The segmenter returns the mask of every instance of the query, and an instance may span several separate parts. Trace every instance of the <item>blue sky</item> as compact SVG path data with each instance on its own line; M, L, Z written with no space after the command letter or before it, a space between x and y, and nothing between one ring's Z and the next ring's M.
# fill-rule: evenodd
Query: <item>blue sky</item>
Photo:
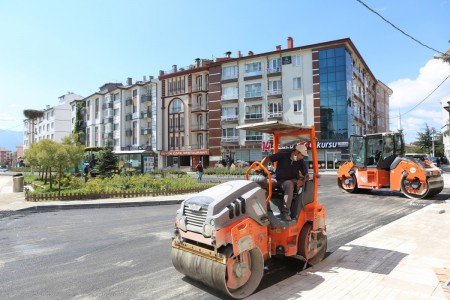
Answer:
M23 131L23 109L42 109L47 105L57 105L58 97L70 91L85 97L97 91L98 87L107 82L125 82L128 76L140 81L143 76L158 76L159 70L169 70L174 63L180 67L192 64L195 58L210 58L221 57L229 50L234 57L239 49L244 55L249 51L256 53L274 51L277 44L285 48L287 36L293 37L295 47L350 37L375 76L395 90L391 99L392 117L405 112L421 101L450 74L450 66L432 58L435 52L422 46L395 29L355 0L334 1L330 0L245 1L241 0L210 1L90 0L67 1L55 0L0 0L0 129ZM364 2L404 31L423 43L442 52L449 50L450 0L395 0L365 0ZM440 130L443 116L440 101L450 94L450 78L431 96L414 110L401 117L407 141L413 141L426 124ZM397 118L392 118L391 129L397 129Z

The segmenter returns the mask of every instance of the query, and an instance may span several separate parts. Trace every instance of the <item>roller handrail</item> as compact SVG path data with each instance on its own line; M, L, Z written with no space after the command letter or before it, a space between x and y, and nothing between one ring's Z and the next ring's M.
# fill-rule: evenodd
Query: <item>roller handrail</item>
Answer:
M268 196L266 200L266 205L268 205L272 195L272 186L271 175L267 168L260 162L256 161L252 163L252 164L247 170L245 175L247 181L249 178L249 176L248 176L251 171L252 170L259 166L268 176L267 180L268 182Z

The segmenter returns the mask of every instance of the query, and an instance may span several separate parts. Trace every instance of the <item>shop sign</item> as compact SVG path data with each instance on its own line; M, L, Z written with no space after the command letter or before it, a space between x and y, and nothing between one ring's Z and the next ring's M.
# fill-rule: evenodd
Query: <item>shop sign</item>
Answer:
M349 144L349 141L317 141L316 143L317 149L331 149L344 148L348 148ZM272 142L270 141L262 141L262 151L270 151L272 148ZM283 146L279 146L279 149L293 149L294 145L285 145ZM311 148L311 142L306 142L308 143L304 143L306 147Z
M160 155L165 156L181 156L200 155L209 155L209 151L208 149L206 150L174 150L164 151L160 151Z

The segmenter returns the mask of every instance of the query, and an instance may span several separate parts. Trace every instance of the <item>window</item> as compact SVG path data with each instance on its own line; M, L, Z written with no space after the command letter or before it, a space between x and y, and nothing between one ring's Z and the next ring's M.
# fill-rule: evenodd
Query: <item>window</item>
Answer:
M261 83L256 83L252 84L249 84L245 85L245 98L260 97L262 96L261 91Z
M136 89L132 91L132 96L135 97L137 96L137 90Z
M301 89L301 77L296 77L294 78L293 79L293 89Z
M238 76L237 70L237 66L228 66L230 67L226 67L222 68L222 78L223 80L237 78Z
M302 102L301 100L297 100L293 102L294 106L294 112L301 112L302 110Z
M281 94L282 90L281 85L281 80L271 80L273 81L269 81L269 88L268 95L277 95Z
M301 56L299 55L295 55L291 58L293 58L293 66L300 66L301 64Z
M262 141L262 133L260 132L250 131L246 131L246 141Z
M235 99L239 98L238 97L238 88L234 86L230 86L232 87L223 87L222 90L222 100Z
M245 76L253 76L260 75L262 74L261 69L261 62L253 62L251 63L246 63L245 66Z
M260 104L261 105L256 105L246 106L245 108L246 112L245 117L247 119L258 119L262 118L262 105Z
M177 100L174 100L170 108L170 113L178 113L183 111L182 106L182 101L179 99L175 99Z
M238 108L236 107L223 107L222 110L222 114L221 119L226 121L227 120L237 120L238 118Z
M282 115L282 104L279 102L275 102L277 103L269 103L269 113L268 117L281 117Z
M232 137L236 137L238 136L237 129L233 128L223 128L222 131L222 137L226 137L230 138Z
M277 59L269 59L268 73L270 73L281 72L281 63L280 58L275 58Z

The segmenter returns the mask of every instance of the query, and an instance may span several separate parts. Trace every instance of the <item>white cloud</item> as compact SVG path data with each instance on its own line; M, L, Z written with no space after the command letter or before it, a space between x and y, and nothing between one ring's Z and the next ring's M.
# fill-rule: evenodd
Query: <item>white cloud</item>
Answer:
M450 78L445 81L435 92L424 101L423 100L439 86L446 77L450 75L450 65L438 60L429 60L420 70L417 78L403 78L387 84L393 91L390 101L391 130L396 130L398 127L398 119L397 117L400 111L402 127L404 130L406 142L411 142L416 141L417 133L424 131L426 124L431 128L435 128L438 132L442 128L444 111L440 102L445 97L450 95Z
M390 108L393 109L412 107L417 104L430 94L446 77L450 75L450 65L439 60L434 59L429 61L420 69L418 77L414 79L406 78L397 80L388 84L388 86L394 91L390 99ZM420 107L433 102L439 104L439 99L450 94L450 78L445 83L436 90Z

